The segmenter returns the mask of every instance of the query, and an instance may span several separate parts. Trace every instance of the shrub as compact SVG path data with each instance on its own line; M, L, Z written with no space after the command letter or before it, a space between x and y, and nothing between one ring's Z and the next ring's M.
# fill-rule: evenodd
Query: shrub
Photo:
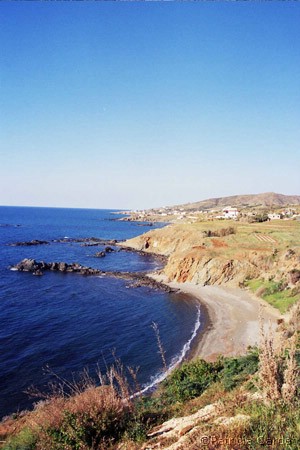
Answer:
M257 350L251 350L247 355L236 358L226 358L224 361L224 368L221 373L221 379L224 386L226 390L230 390L237 386L241 384L248 379L250 375L252 375L257 372L258 366L259 356Z
M296 269L294 269L289 272L290 280L290 281L292 284L296 284L300 279L300 270Z
M180 402L197 397L212 383L218 379L220 373L223 368L223 362L220 360L215 363L210 363L200 359L193 361L184 363L181 367L173 371L163 384L164 391L164 395L173 402L179 401Z
M81 379L77 382L70 383L59 378L59 384L52 387L52 394L46 394L46 401L37 405L31 420L31 427L38 436L37 449L42 450L86 450L102 448L106 448L116 442L123 436L134 409L134 405L131 396L132 392L126 377L124 369L120 362L115 358L115 365L108 369L106 376L102 376L99 372L100 387L89 375L87 371L83 372Z
M260 214L258 214L254 217L254 221L260 223L265 222L269 220L268 214L264 213Z
M274 403L267 405L260 403L251 402L245 412L250 415L250 423L248 428L244 434L244 440L250 442L248 448L254 450L263 449L267 448L273 450L299 450L300 432L299 424L300 418L300 404L292 405L281 403Z
M36 429L39 430L39 445L43 450L78 449L90 449L99 448L101 444L104 446L118 440L126 428L127 421L131 411L131 406L125 399L121 397L113 386L90 387L81 393L71 396L67 399L53 399L47 404L43 406L40 412L38 411L35 421Z
M6 444L0 449L4 450L32 450L36 448L37 437L35 433L33 433L33 431L28 428L24 428L24 429L20 431L17 435L10 438Z
M229 227L220 229L221 230L214 230L216 231L209 230L202 232L204 233L204 237L224 237L236 233L236 229L234 227L230 226Z

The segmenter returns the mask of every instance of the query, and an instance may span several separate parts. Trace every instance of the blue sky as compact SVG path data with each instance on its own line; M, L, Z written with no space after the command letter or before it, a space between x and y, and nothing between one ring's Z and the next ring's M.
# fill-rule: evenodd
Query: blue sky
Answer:
M105 208L141 208L182 203L211 197L272 191L288 194L300 194L300 2L168 2L164 3L74 2L2 2L0 6L0 133L1 143L0 182L0 204Z

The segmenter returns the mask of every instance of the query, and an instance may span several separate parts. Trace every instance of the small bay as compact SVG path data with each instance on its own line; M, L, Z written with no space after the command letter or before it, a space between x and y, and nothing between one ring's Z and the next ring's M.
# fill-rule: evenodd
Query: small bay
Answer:
M24 258L32 258L37 260L75 262L105 271L138 271L151 272L161 267L161 260L151 255L144 256L129 252L115 251L102 258L96 258L95 253L103 250L104 246L85 246L78 242L54 242L66 237L73 239L95 237L105 239L125 240L148 231L151 227L146 225L142 227L133 222L115 221L119 216L108 210L18 207L0 207L0 417L32 406L33 400L24 392L32 385L43 391L52 377L45 369L49 366L57 376L70 380L88 366L92 376L98 366L105 372L105 366L113 363L113 352L125 366L139 367L138 380L142 387L152 385L164 376L155 334L151 326L153 322L157 323L169 368L186 355L196 332L200 330L199 305L182 294L167 293L145 287L133 288L127 280L96 276L83 277L72 273L68 274L47 272L41 277L9 270L10 266L16 264ZM14 243L31 241L35 239L48 241L49 244L30 246L10 246ZM154 224L158 228L164 224Z

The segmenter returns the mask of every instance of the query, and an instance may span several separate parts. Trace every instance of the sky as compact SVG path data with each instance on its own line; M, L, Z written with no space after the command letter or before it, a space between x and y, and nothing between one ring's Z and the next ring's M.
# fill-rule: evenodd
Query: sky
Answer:
M0 205L139 209L178 204L229 195L272 192L300 195L300 2L16 2L0 2Z

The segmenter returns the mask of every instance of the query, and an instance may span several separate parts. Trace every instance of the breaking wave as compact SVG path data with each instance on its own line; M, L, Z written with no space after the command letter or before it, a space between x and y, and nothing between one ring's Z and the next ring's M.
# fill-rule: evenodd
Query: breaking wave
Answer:
M191 349L191 345L194 339L197 335L199 329L201 325L201 312L200 305L197 305L197 315L194 327L192 334L190 338L184 345L179 353L172 358L171 362L166 371L161 371L152 377L149 383L144 386L139 392L135 393L132 397L138 396L150 391L154 390L156 386L164 380L176 367L180 365L190 350Z

